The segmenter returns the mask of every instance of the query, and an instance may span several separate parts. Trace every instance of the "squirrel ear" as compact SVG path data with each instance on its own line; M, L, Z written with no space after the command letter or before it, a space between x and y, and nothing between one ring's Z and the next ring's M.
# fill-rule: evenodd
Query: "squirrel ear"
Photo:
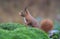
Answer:
M25 7L25 11L28 15L29 14L29 10L26 8Z

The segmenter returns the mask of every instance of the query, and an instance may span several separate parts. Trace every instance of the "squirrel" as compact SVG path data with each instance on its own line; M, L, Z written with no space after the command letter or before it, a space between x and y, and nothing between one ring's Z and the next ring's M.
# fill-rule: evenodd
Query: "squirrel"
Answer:
M41 29L47 33L51 30L53 29L53 24L52 20L48 19L45 19L40 22L41 24L40 26L39 23L33 16L32 17L29 11L27 10L29 9L26 9L20 12L19 13L20 16L24 17L24 21L26 25L33 27L35 27Z
M39 24L37 20L32 16L28 10L28 9L25 8L23 11L19 12L19 15L23 17L24 17L24 21L26 25L33 27L39 28Z

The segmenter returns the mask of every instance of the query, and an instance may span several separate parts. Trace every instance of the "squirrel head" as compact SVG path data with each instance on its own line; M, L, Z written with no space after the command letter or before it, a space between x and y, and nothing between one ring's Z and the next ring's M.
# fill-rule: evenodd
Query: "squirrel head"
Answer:
M29 12L27 8L26 8L20 12L19 13L20 16L24 17L30 14L29 13Z

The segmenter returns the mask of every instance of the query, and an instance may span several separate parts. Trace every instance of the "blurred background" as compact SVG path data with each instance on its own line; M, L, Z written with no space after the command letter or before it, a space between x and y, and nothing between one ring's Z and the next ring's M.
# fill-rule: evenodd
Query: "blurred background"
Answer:
M28 8L32 16L34 17L39 21L42 19L47 18L51 18L49 19L55 20L59 22L60 22L60 0L0 0L0 23L7 22L17 22L23 24L23 18L19 16L19 14L18 13L26 7L28 6Z

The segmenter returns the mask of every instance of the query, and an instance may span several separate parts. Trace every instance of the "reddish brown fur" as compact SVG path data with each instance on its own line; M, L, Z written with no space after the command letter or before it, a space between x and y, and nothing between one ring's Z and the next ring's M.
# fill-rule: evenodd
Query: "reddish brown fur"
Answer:
M49 31L53 29L53 24L52 20L48 19L45 19L41 21L41 29L48 33Z
M24 13L24 11L18 14L21 16L25 18L25 20L24 20L26 25L33 26L31 27L36 27L37 28L38 27L39 29L39 24L37 20L32 16L31 16L30 12L26 9Z
M32 16L31 15L29 11L27 10L21 12L18 14L26 19L24 21L26 25L29 25L33 27L39 28L45 31L46 32L48 32L53 29L53 24L52 20L48 19L45 19L41 21L41 26L40 28L39 24L36 19Z

